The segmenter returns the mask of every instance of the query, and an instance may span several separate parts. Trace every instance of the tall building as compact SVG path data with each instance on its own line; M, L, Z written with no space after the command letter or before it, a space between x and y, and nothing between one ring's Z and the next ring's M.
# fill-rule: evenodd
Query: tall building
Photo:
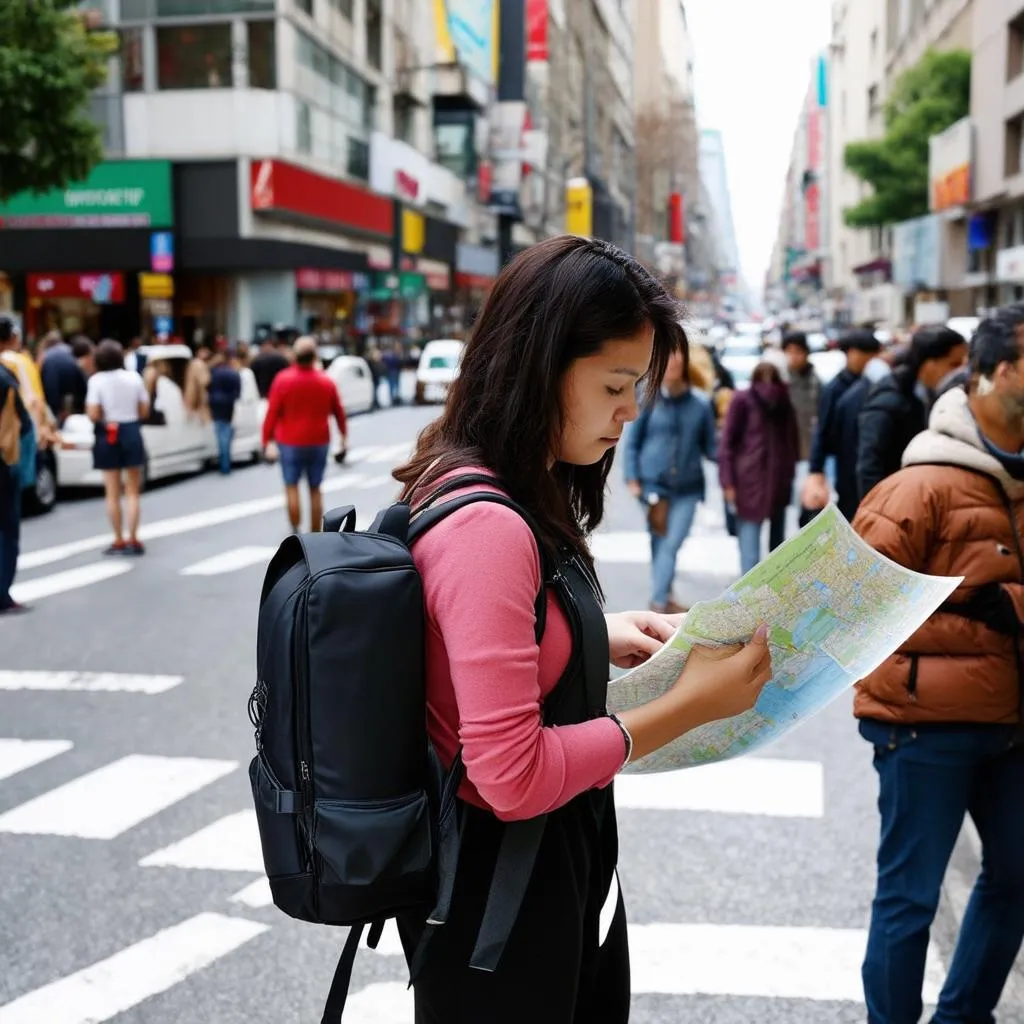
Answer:
M705 129L700 132L699 149L699 166L701 182L708 198L711 230L718 239L719 269L721 291L738 296L742 289L739 255L732 210L723 137L719 130Z
M176 334L191 340L217 331L245 339L274 324L362 337L368 331L416 336L474 301L497 269L494 216L476 200L495 78L495 0L198 0L104 0L104 19L122 41L108 83L93 103L103 127L108 157L86 182L47 196L18 196L5 209L0 265L31 332L52 326L117 336Z
M635 87L637 151L636 156L636 250L637 256L658 270L682 297L688 292L686 256L687 222L700 212L700 180L698 162L698 135L693 76L693 48L683 0L648 0L634 5ZM696 276L690 283L699 286L703 282Z

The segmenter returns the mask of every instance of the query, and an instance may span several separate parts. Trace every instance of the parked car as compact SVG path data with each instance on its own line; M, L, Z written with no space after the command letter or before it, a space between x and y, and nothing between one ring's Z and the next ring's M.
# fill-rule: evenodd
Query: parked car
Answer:
M721 363L732 375L737 389L747 388L754 369L765 355L759 329L756 334L746 333L739 335L734 334L727 339L719 351Z
M34 479L24 481L22 512L27 515L39 515L49 513L55 507L57 500L57 459L53 448L40 450L37 446L35 454L35 472Z
M374 390L372 373L366 360L358 356L343 354L335 357L329 364L325 372L331 377L337 387L342 404L347 414L355 414L370 411L374 406Z
M430 402L444 402L451 384L457 375L460 361L464 348L463 342L451 339L441 339L427 342L422 351L416 373L416 383L415 400L418 405Z
M203 423L198 417L187 415L184 400L185 373L193 355L186 345L154 345L141 348L147 367L162 363L167 370L157 378L151 421L141 427L148 460L143 472L147 481L175 475L202 471L217 458L217 445L212 422ZM102 486L102 474L91 466L95 427L85 415L73 415L66 420L62 430L63 444L56 457L57 485L62 486ZM235 429L232 451L233 461L257 460L261 450L262 406L255 377L250 369L240 370L242 381L241 396L235 407L233 422Z
M969 344L981 321L981 318L974 316L966 316L962 317L955 317L948 320L947 327L959 333Z

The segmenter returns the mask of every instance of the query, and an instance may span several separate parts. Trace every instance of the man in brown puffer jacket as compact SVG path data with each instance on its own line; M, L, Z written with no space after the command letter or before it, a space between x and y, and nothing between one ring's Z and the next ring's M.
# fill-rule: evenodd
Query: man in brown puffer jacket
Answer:
M1024 937L1024 737L1021 730L1022 624L1024 613L1024 305L1014 305L981 324L971 346L969 391L951 390L934 405L927 430L912 441L902 458L904 468L875 487L861 504L853 526L868 543L902 565L922 573L964 577L956 592L894 655L859 683L855 703L861 734L874 745L874 764L879 776L881 827L877 884L863 974L869 1024L908 1024L919 1020L929 934L946 868L966 812L974 819L983 845L983 862L932 1024L989 1023Z

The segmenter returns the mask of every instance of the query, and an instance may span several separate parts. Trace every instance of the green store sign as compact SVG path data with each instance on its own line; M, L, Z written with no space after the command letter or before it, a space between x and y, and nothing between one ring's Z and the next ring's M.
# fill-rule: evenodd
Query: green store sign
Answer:
M173 223L171 164L167 161L117 161L99 164L83 182L70 184L67 188L39 194L24 191L0 206L0 228L94 228L171 227Z
M425 274L411 272L379 272L374 275L373 286L369 296L372 301L389 301L395 298L400 298L406 300L413 300L426 293L427 289Z

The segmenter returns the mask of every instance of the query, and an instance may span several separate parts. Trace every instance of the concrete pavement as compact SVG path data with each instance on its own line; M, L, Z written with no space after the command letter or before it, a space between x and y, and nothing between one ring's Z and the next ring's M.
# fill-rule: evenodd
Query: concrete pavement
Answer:
M110 561L100 554L107 541L102 502L95 497L63 503L52 516L25 523L18 596L35 604L31 615L0 621L0 936L0 1024L178 1024L318 1021L344 932L295 923L267 904L245 770L254 745L245 707L254 676L256 611L263 571L286 526L276 467L254 467L224 479L212 474L158 487L144 496L146 558ZM622 834L621 881L630 914L635 1022L853 1022L865 1019L858 975L871 892L877 827L870 748L858 738L845 699L760 757L653 779L623 779L617 790ZM356 504L365 523L395 492L389 475L431 413L399 408L352 419L352 463L329 471L329 500ZM594 541L610 610L645 606L647 599L647 542L639 512L616 473L606 523ZM412 1020L404 963L388 935L378 951L360 955L346 1020L359 1024L402 1024ZM713 490L681 558L678 595L688 602L715 595L738 574L736 545L722 530L720 493ZM975 862L965 843L950 873L949 895L935 929L927 995L936 993ZM1019 988L1007 993L1001 1023L1024 1024L1024 1001Z

